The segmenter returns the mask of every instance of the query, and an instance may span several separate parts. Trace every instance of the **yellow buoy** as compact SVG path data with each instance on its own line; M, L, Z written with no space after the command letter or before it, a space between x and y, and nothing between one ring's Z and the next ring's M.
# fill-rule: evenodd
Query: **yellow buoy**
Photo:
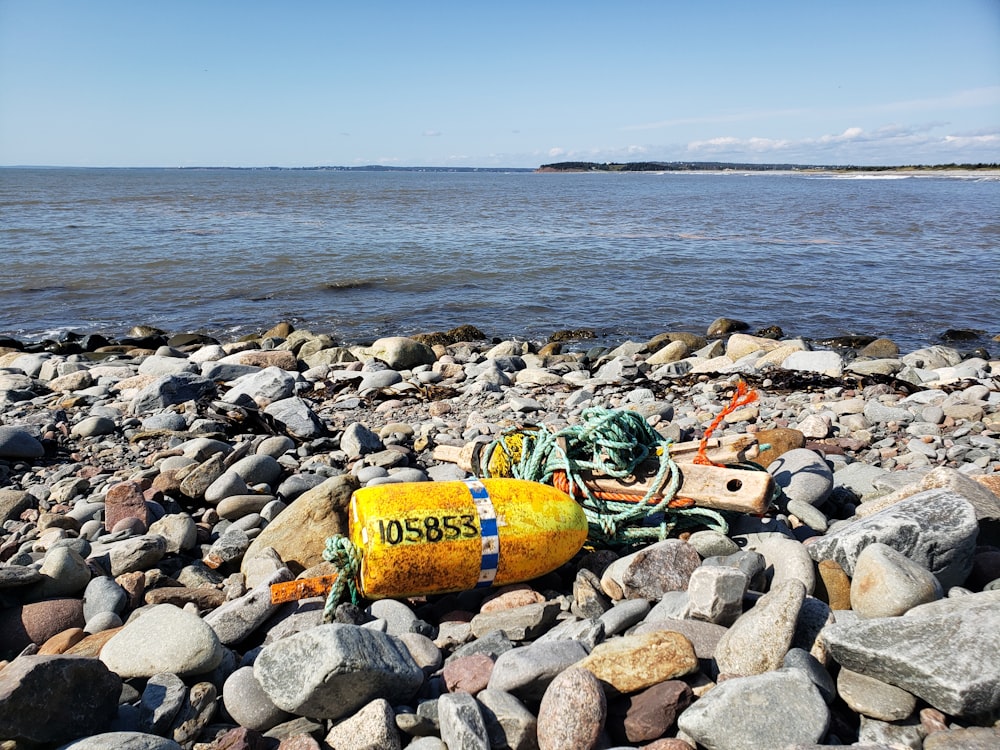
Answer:
M384 484L355 491L349 509L350 540L361 553L360 587L366 597L375 599L444 593L530 580L551 571L568 561L582 546L588 534L588 521L580 505L564 493L548 485L513 479L488 479L463 481Z

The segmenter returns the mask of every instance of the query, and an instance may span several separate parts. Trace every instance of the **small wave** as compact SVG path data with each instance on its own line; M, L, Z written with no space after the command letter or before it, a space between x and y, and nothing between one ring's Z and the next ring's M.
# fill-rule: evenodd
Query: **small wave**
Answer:
M339 281L326 282L321 285L322 288L331 291L343 291L361 289L367 289L374 288L376 284L375 280L365 279L347 279Z

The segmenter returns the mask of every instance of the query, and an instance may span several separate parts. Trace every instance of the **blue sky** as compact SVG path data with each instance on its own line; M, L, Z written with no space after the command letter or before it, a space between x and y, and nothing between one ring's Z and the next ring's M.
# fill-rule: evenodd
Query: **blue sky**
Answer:
M553 161L711 160L866 165L1000 161L1000 0L844 0L840 2L719 0L462 2L296 1L0 0L0 165L133 166L222 166L409 165L533 167Z

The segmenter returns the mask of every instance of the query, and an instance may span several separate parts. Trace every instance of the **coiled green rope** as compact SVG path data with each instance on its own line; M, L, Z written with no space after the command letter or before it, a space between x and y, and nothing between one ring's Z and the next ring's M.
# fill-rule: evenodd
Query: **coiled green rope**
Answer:
M633 411L591 407L581 412L581 422L554 432L545 429L508 431L495 439L483 453L484 460L480 470L483 476L506 476L550 484L556 471L564 471L569 485L578 489L584 498L582 504L589 521L591 539L612 545L666 539L678 526L705 525L726 534L729 525L720 513L706 508L669 508L681 484L681 473L670 455L671 441L658 434L645 418ZM660 464L651 486L640 502L624 502L606 499L594 494L580 476L581 471L591 471L618 479L634 474L640 465L655 456Z
M332 563L337 572L337 577L325 603L322 621L325 624L333 621L336 608L346 588L350 591L352 604L358 605L359 597L357 582L360 573L361 561L361 553L345 535L335 535L326 539L323 555L324 560Z

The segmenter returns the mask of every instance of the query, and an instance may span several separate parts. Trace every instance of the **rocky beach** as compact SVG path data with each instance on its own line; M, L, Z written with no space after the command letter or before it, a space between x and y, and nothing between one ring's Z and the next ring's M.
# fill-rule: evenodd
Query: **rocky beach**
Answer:
M548 342L487 339L473 327L353 345L287 324L236 341L139 327L117 341L95 334L39 343L0 339L0 736L3 748L282 750L503 750L824 748L971 750L1000 747L1000 362L992 351L966 348L959 330L940 343L905 352L889 339L845 338L821 344L719 318L703 333L665 333L648 340L589 346L584 331L563 332ZM435 451L490 441L517 427L570 428L594 408L633 412L674 444L712 438L752 437L760 450L750 460L774 482L767 513L719 512L714 522L662 523L660 537L629 546L588 545L554 572L520 584L403 599L342 601L324 623L325 596L272 604L271 585L337 572L324 553L327 538L347 532L349 498L359 487L466 480L470 473ZM757 398L730 409L742 382Z

